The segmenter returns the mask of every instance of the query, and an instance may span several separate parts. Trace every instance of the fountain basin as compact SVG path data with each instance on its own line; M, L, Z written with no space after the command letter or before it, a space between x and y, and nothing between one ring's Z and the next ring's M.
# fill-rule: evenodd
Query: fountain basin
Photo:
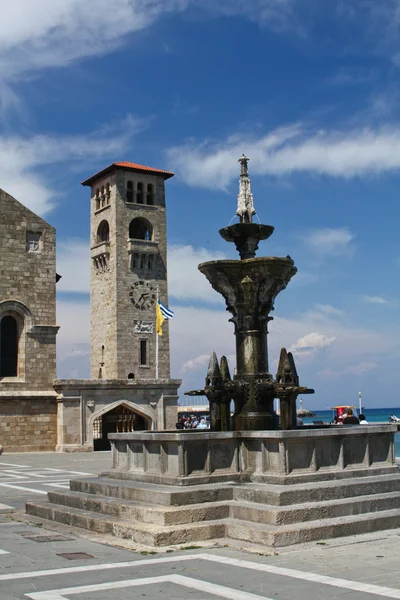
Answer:
M370 425L333 427L315 430L222 432L201 431L197 432L139 432L110 434L113 464L112 471L104 475L109 477L169 485L197 485L203 483L236 482L253 482L279 484L300 483L398 472L394 457L394 435L397 430L397 425Z
M248 313L250 308L258 313L263 313L272 309L273 303L276 297L288 284L297 271L293 260L289 257L260 257L243 260L218 260L199 264L198 268L207 278L215 290L224 296L229 311L237 303L250 302L251 306L245 306Z
M271 236L274 230L274 226L252 223L238 223L219 230L219 233L223 239L229 242L234 242L242 260L255 257L256 252L258 248L259 241L267 239Z

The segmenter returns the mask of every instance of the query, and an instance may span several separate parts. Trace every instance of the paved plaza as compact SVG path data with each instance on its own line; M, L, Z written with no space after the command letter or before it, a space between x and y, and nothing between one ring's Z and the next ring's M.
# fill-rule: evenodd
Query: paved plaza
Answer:
M222 598L235 600L304 599L327 597L335 599L358 600L372 598L400 598L400 530L395 530L282 549L276 551L260 548L258 552L209 545L180 547L154 554L139 548L130 550L111 546L99 537L82 537L81 532L54 524L23 520L22 510L25 501L44 496L49 489L66 488L70 477L93 475L110 466L110 453L72 454L39 453L35 454L3 454L0 461L0 600L22 599L43 600L101 600L120 599L179 600L189 598L193 600L214 600Z

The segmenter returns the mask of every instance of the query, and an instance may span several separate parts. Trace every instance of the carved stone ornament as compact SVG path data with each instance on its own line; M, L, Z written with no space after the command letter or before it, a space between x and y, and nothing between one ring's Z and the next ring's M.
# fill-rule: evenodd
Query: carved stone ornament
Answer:
M134 332L137 333L153 333L153 323L149 321L135 320L134 321Z

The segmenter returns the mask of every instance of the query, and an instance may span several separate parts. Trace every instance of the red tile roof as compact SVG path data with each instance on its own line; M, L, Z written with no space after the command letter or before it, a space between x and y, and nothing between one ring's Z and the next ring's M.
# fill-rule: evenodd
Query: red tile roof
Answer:
M104 176L110 171L114 169L128 169L135 172L144 173L152 173L164 176L164 180L174 176L174 173L167 171L147 166L141 165L127 161L121 161L119 162L115 162L110 165L104 169L82 182L82 185L91 185L95 181L100 178Z

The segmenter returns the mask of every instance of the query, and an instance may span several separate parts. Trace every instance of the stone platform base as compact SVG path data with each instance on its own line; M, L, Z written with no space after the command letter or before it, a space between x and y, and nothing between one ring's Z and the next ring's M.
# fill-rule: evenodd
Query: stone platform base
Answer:
M394 460L393 443L396 425L343 427L315 431L231 432L227 433L201 432L141 432L110 435L113 449L113 469L97 478L71 480L69 491L48 492L48 503L27 503L28 514L124 539L147 546L159 547L210 540L227 539L273 547L400 527L400 475Z
M210 540L229 539L272 547L280 547L305 542L359 534L400 527L400 475L395 474L379 475L286 486L271 484L244 483L208 484L186 488L100 478L72 480L70 492L55 491L48 494L48 503L26 503L27 514L96 532L115 536L116 540L123 539L148 546L159 547Z

